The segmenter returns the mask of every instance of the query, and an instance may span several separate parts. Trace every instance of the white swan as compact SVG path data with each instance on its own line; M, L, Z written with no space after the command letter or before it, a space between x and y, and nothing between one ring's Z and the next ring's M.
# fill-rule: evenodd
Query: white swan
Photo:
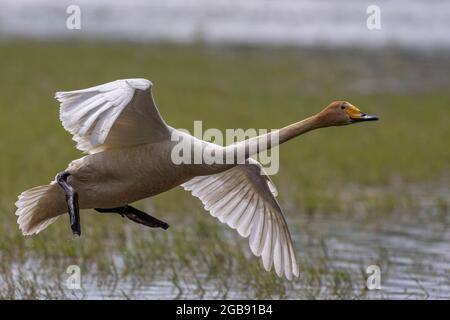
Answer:
M249 237L250 247L254 255L262 257L264 268L268 271L274 266L277 275L291 279L299 274L291 237L282 211L275 198L273 184L258 162L249 157L257 151L260 139L270 137L271 133L226 147L211 144L179 131L167 125L160 115L151 94L152 83L144 79L125 79L82 90L56 93L55 97L60 103L60 118L64 128L72 134L79 149L89 154L74 161L48 185L35 187L22 193L16 203L19 226L24 235L38 234L58 217L68 211L73 234L81 235L79 209L95 208L98 212L115 212L136 222L152 227L168 228L166 223L132 207L129 203L161 193L180 185L200 199L210 214L238 231L241 236ZM336 101L316 115L281 129L277 132L280 143L316 128L378 119L363 113L348 102ZM195 145L211 147L216 151L228 154L233 151L243 151L247 160L238 164L174 164L171 160L171 151L177 142L170 138L175 133ZM266 148L274 147L269 144Z

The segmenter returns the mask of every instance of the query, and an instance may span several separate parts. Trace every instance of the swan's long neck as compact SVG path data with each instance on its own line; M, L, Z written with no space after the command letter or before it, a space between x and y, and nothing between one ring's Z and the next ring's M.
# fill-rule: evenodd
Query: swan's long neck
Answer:
M279 144L283 143L314 129L320 128L321 126L316 115L315 115L285 127L279 130Z
M225 148L228 157L233 156L231 154L238 155L238 159L242 160L242 157L247 158L262 151L268 150L307 132L321 127L320 123L316 115L282 128L278 130L272 131L266 134L245 140L229 146Z

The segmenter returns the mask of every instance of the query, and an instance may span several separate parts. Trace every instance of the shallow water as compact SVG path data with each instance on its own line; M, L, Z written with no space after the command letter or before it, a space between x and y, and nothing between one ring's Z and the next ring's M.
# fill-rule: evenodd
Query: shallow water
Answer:
M448 219L435 223L424 223L412 221L396 221L392 218L368 223L355 222L350 219L340 219L338 215L326 217L301 219L292 224L291 230L293 234L300 265L320 266L321 271L317 279L311 281L311 274L303 272L298 280L288 287L281 296L276 293L267 297L295 299L313 298L328 299L335 298L354 299L450 299L450 233ZM239 284L225 287L205 279L201 273L195 281L188 277L177 281L168 277L162 277L149 281L128 277L122 278L117 276L99 277L83 270L82 290L68 290L63 283L68 276L62 274L57 290L54 289L55 282L46 286L50 280L36 272L38 263L29 260L25 265L13 265L15 282L28 277L40 291L50 290L52 298L97 299L109 298L118 299L203 299L210 298L247 299L258 295ZM365 271L369 265L378 265L381 270L381 290L366 290L366 280L368 276ZM116 256L117 261L116 265L120 268L122 256ZM15 298L27 297L16 291ZM37 296L46 297L41 291Z
M382 224L373 226L369 228L336 221L330 227L330 221L322 221L310 228L320 228L320 224L328 230L324 241L330 269L338 269L346 272L356 279L353 283L355 292L363 290L365 283L363 276L369 276L363 273L369 265L378 265L381 270L381 290L368 291L365 298L384 298L395 299L416 298L420 299L431 298L446 299L450 298L450 231L447 226L432 224L424 224L420 225L412 223L398 224ZM323 299L327 296L325 289Z

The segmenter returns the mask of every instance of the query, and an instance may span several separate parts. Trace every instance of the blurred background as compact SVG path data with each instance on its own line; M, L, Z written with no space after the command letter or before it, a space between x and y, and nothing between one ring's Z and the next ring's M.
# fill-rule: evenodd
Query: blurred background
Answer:
M450 298L450 231L449 227L450 147L450 3L446 1L302 1L228 0L110 1L2 0L0 7L0 193L0 299L86 298L151 299L170 298L407 299ZM198 200L179 188L136 204L141 208L171 224L169 231L151 230L112 215L101 215L86 209L82 214L83 237L73 240L66 215L37 236L23 238L17 227L14 203L21 191L47 183L72 160L82 156L60 124L54 91L84 88L122 78L139 77L153 80L155 100L165 120L174 127L192 129L194 120L204 120L203 128L278 128L316 113L333 100L349 100L369 114L379 115L381 121L342 128L330 128L311 133L280 147L280 172L273 177L293 238L302 276L291 283L265 272L259 260L251 255L246 240L207 214ZM370 264L381 267L381 290L368 290L366 283ZM82 289L73 291L66 286L70 264L81 268ZM379 8L380 28L369 28L373 20L373 4ZM71 29L73 13L80 8L80 28Z
M369 1L347 0L338 2L327 0L304 0L300 1L288 0L275 1L269 0L251 0L247 1L229 0L210 1L206 0L156 0L152 1L138 0L124 1L112 0L89 1L19 0L21 1L4 0L0 14L2 35L13 37L18 36L37 39L97 39L137 41L143 42L168 41L178 43L255 44L266 46L311 46L342 47L353 45L360 47L387 45L399 45L417 48L444 47L450 46L450 23L448 17L450 5L446 0L434 0L427 2L418 0L408 1ZM60 14L71 5L78 5L82 12L82 28L77 32L60 27L65 25L67 16ZM366 27L367 16L366 12L370 5L377 5L382 10L382 28L377 32L371 32Z

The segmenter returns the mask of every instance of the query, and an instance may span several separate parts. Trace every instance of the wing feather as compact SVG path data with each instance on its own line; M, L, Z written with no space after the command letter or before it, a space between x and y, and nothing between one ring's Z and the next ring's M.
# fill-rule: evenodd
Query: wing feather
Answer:
M60 103L60 119L64 128L73 135L73 140L77 142L77 148L85 152L94 153L110 148L115 148L159 141L170 138L170 129L161 117L153 99L151 91L152 83L145 79L124 79L85 89L66 92L56 92L55 97Z
M288 280L298 276L299 272L288 227L281 210L275 198L276 190L272 182L263 170L259 163L250 158L247 163L239 165L224 172L208 176L195 177L181 186L200 199L210 214L237 231L242 237L249 237L250 250L257 256L261 256L264 268L269 272L274 266L276 274L280 277L284 275Z

